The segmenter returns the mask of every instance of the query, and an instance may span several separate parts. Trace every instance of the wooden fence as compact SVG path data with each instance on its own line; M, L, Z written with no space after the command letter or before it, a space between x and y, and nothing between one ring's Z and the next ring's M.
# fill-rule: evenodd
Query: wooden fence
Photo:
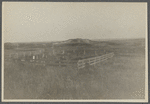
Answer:
M114 55L113 51L112 53L107 54L100 56L89 58L81 60L78 61L77 64L78 69L84 68L85 67L85 63L89 63L87 64L92 65L99 63L108 59L108 58L112 58Z

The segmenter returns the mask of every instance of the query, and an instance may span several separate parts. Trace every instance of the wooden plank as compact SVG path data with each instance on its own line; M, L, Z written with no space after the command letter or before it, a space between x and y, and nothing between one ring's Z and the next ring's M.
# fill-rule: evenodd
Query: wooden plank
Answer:
M88 64L93 65L106 60L109 58L112 58L114 55L113 51L112 53L107 54L96 57L94 57L86 59L80 60L77 62L78 66L78 68L82 68L86 66L83 65L85 65L85 61L89 61L86 63L90 63Z

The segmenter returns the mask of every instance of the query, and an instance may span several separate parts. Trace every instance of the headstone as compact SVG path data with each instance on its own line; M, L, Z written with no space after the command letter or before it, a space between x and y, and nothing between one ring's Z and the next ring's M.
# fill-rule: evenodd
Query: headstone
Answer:
M35 56L33 56L33 59L35 59Z
M45 55L43 53L42 57L43 59Z
M64 53L64 49L62 53L63 55Z
M53 55L55 55L55 50L53 50Z

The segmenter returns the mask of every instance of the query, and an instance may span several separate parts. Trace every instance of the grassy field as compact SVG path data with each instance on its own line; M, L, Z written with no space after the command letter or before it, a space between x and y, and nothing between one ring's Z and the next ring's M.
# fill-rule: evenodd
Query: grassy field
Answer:
M100 47L102 42L104 46L109 46L108 52L114 52L114 57L110 59L95 65L96 66L88 66L82 69L77 68L76 64L72 64L72 66L61 67L59 66L36 66L32 64L28 64L16 63L13 61L4 61L4 99L135 99L139 98L140 99L144 99L145 77L145 44L144 46L145 40L143 39L136 39L134 40L118 40L112 41L114 40L100 42L96 45Z

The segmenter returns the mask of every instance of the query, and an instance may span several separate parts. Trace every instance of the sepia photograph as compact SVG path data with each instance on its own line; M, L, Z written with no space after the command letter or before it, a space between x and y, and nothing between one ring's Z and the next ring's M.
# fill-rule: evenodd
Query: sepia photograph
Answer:
M2 2L2 66L1 73L2 91L1 96L2 102L148 102L148 47L147 2Z

